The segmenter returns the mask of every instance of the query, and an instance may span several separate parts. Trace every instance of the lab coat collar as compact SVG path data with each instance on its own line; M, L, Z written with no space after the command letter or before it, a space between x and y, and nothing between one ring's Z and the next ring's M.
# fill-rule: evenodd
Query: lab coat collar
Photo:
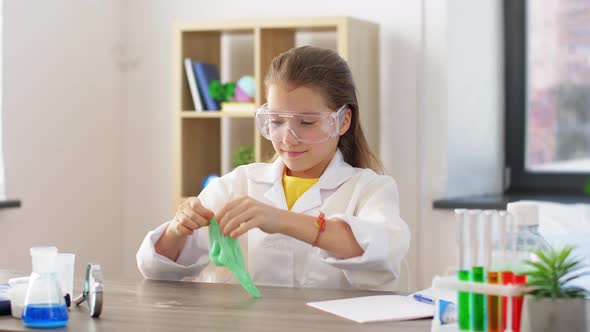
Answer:
M320 189L333 189L337 187L350 178L356 172L354 168L345 161L344 160L343 155L339 149L337 149L336 153L317 183L317 187Z
M355 174L355 169L350 165L344 161L341 151L338 148L331 161L317 183L313 186L298 199L290 211L302 213L319 206L322 204L320 190L327 190L334 189ZM287 209L282 182L282 177L285 165L280 156L272 164L252 170L248 176L253 182L272 184L271 188L263 195L272 202L275 206Z

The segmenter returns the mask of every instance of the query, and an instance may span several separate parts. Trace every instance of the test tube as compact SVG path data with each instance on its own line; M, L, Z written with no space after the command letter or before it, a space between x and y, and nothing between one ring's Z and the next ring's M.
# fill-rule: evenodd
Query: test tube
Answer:
M469 249L471 256L470 268L479 265L477 264L482 264L482 257L480 254L480 234L481 232L479 222L479 217L482 211L480 210L468 210L468 222L470 227L469 244Z
M497 253L498 257L496 261L497 265L496 270L498 271L502 271L506 269L506 247L507 231L506 220L507 216L504 211L499 211L496 216L496 227L498 240Z
M487 275L487 280L489 284L499 284L500 275L498 271L500 264L499 260L501 259L500 251L502 251L500 246L503 241L501 241L500 226L500 220L497 211L488 211L487 220L487 225L486 229L490 235L491 240L488 249L489 254L488 259L489 264ZM501 302L499 296L488 295L487 300L487 312L488 332L501 332L502 323L501 320Z
M459 234L458 234L460 270L469 270L471 267L473 262L471 248L471 226L469 222L469 218L468 214L469 210L463 209L456 209L455 213L458 229Z
M470 279L471 258L470 243L470 237L471 229L467 212L465 209L457 209L454 211L458 232L458 241L460 268L457 275L459 281L469 281ZM471 329L470 314L470 293L468 292L458 291L458 301L457 305L458 315L458 326L460 330L467 331Z
M503 242L504 246L500 249L503 251L502 256L502 263L501 281L502 285L506 285L513 284L514 274L512 271L512 255L514 254L516 242L515 241L515 225L513 216L505 211L499 213L500 226L504 225L503 238ZM512 330L512 301L505 296L503 296L501 301L502 315L501 314L502 322L502 328L504 331L508 330Z
M523 271L522 260L524 259L522 245L526 245L527 240L520 238L520 234L519 225L526 225L528 219L532 217L538 220L538 211L535 206L527 203L509 203L507 208L512 221L512 236L511 234L512 243L511 247L512 253L511 255L513 276L512 285L524 285L526 282L526 276ZM511 298L512 306L512 330L515 332L520 332L520 324L523 301L523 296L514 296Z
M522 311L523 301L523 296L517 296L512 298L513 317L512 322L513 324L511 329L515 332L519 332L520 330L521 315ZM516 285L524 285L526 282L526 275L522 274L523 275L514 275L513 283Z
M485 331L485 295L481 293L472 293L472 316L473 320L472 325L473 331ZM485 270L483 266L473 266L472 279L473 281L479 283L485 283Z
M471 214L472 234L476 236L475 238L474 252L476 260L472 270L472 282L481 283L485 282L485 272L487 243L486 239L489 234L485 234L486 224L487 221L486 214L480 210L473 210ZM472 303L472 331L485 331L485 295L481 293L471 293Z
M483 211L483 222L481 223L482 229L482 233L483 261L483 265L485 269L489 271L491 267L492 243L493 245L492 238L492 225L494 217L495 211L489 210Z

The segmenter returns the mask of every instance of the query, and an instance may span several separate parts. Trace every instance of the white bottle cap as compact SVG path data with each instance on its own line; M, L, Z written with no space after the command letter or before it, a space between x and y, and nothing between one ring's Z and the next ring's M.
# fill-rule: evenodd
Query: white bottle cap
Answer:
M32 257L32 266L33 272L40 273L46 273L55 272L55 261L58 251L57 247L51 246L42 246L38 247L33 247L29 250Z
M515 217L517 225L535 226L539 226L539 208L536 203L526 202L513 202L507 204L507 211Z

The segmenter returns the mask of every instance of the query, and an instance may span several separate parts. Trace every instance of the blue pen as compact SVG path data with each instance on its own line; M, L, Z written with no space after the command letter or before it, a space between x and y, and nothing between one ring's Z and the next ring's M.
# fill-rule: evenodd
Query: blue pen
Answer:
M413 295L414 299L420 302L421 302L434 305L434 300L430 298L424 296L420 294L417 293Z

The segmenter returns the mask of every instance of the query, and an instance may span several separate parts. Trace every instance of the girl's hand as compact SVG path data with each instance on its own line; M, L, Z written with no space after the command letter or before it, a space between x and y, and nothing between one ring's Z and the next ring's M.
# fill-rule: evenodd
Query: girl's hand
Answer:
M210 219L214 216L213 212L205 208L197 197L190 197L179 205L174 219L170 224L167 230L178 236L184 237L193 234L194 231L202 227L208 226Z
M248 196L244 196L236 199L230 202L218 213L217 218L222 234L225 236L229 235L234 238L239 236L245 233L249 230L256 227L265 232L270 234L280 232L282 228L285 216L288 212L260 202Z

